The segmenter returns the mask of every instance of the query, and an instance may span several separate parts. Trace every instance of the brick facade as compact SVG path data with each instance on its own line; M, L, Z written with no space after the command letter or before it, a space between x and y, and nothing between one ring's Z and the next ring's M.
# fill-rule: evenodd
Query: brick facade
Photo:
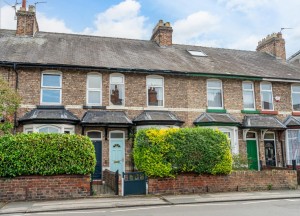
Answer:
M150 178L148 181L148 194L177 194L196 193L219 192L244 191L266 190L271 189L296 189L298 185L297 182L297 172L289 170L273 170L271 171L244 171L234 172L228 175L215 175L217 176L209 175L185 174L180 175L175 178Z
M90 175L58 175L56 176L27 176L17 177L10 179L4 178L0 178L0 201L11 201L48 200L78 198L82 198L86 197L90 195Z

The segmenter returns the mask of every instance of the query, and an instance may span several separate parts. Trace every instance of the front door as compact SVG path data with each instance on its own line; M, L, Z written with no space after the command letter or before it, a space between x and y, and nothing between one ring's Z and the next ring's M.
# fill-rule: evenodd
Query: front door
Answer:
M110 135L110 170L114 172L119 171L119 173L122 173L124 170L125 155L124 154L125 144L124 133L122 132L111 132Z
M274 145L276 143L272 140L265 140L265 151L266 165L269 166L276 166L275 153L275 149Z
M95 150L96 158L97 163L96 161L95 171L93 175L93 179L101 179L102 175L102 141L98 141L94 140L91 142L93 142Z
M247 140L247 149L248 165L249 169L254 170L258 170L258 164L257 149L257 145L256 140Z

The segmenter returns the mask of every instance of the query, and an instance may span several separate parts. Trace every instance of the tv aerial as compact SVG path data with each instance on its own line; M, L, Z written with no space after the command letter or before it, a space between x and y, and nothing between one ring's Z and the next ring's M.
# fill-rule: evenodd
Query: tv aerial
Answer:
M16 20L17 19L16 15L17 5L22 4L16 0L15 3L16 4L11 5L11 4L4 0L3 1L3 2L10 6L14 9L15 13L15 15L14 19Z

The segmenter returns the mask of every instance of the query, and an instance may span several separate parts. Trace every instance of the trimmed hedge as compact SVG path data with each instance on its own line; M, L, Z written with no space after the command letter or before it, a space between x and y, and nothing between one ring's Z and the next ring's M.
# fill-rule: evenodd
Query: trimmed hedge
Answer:
M28 134L7 135L0 138L0 177L13 177L23 175L47 175L70 174L88 174L94 171L96 162L94 148L93 144L88 137L77 135L32 133Z
M157 177L170 177L180 173L193 172L201 174L229 174L232 169L232 159L229 141L226 135L220 131L207 128L184 128L180 129L151 129L139 130L136 135L134 146L133 155L136 167L141 171L144 171L148 176Z

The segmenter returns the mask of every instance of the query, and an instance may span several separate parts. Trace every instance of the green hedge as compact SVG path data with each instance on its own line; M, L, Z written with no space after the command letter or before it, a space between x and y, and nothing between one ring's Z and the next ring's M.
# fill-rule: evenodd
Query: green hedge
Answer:
M232 169L232 157L231 155L229 141L226 135L219 131L207 128L183 128L181 129L150 129L140 130L137 132L135 141L133 155L136 167L140 170L145 172L148 176L161 177L169 177L184 172L195 172L201 174L229 174Z
M96 162L93 144L88 137L77 135L33 133L29 134L7 135L0 138L0 177L13 177L23 175L46 175L69 174L88 174L94 171L94 169Z

